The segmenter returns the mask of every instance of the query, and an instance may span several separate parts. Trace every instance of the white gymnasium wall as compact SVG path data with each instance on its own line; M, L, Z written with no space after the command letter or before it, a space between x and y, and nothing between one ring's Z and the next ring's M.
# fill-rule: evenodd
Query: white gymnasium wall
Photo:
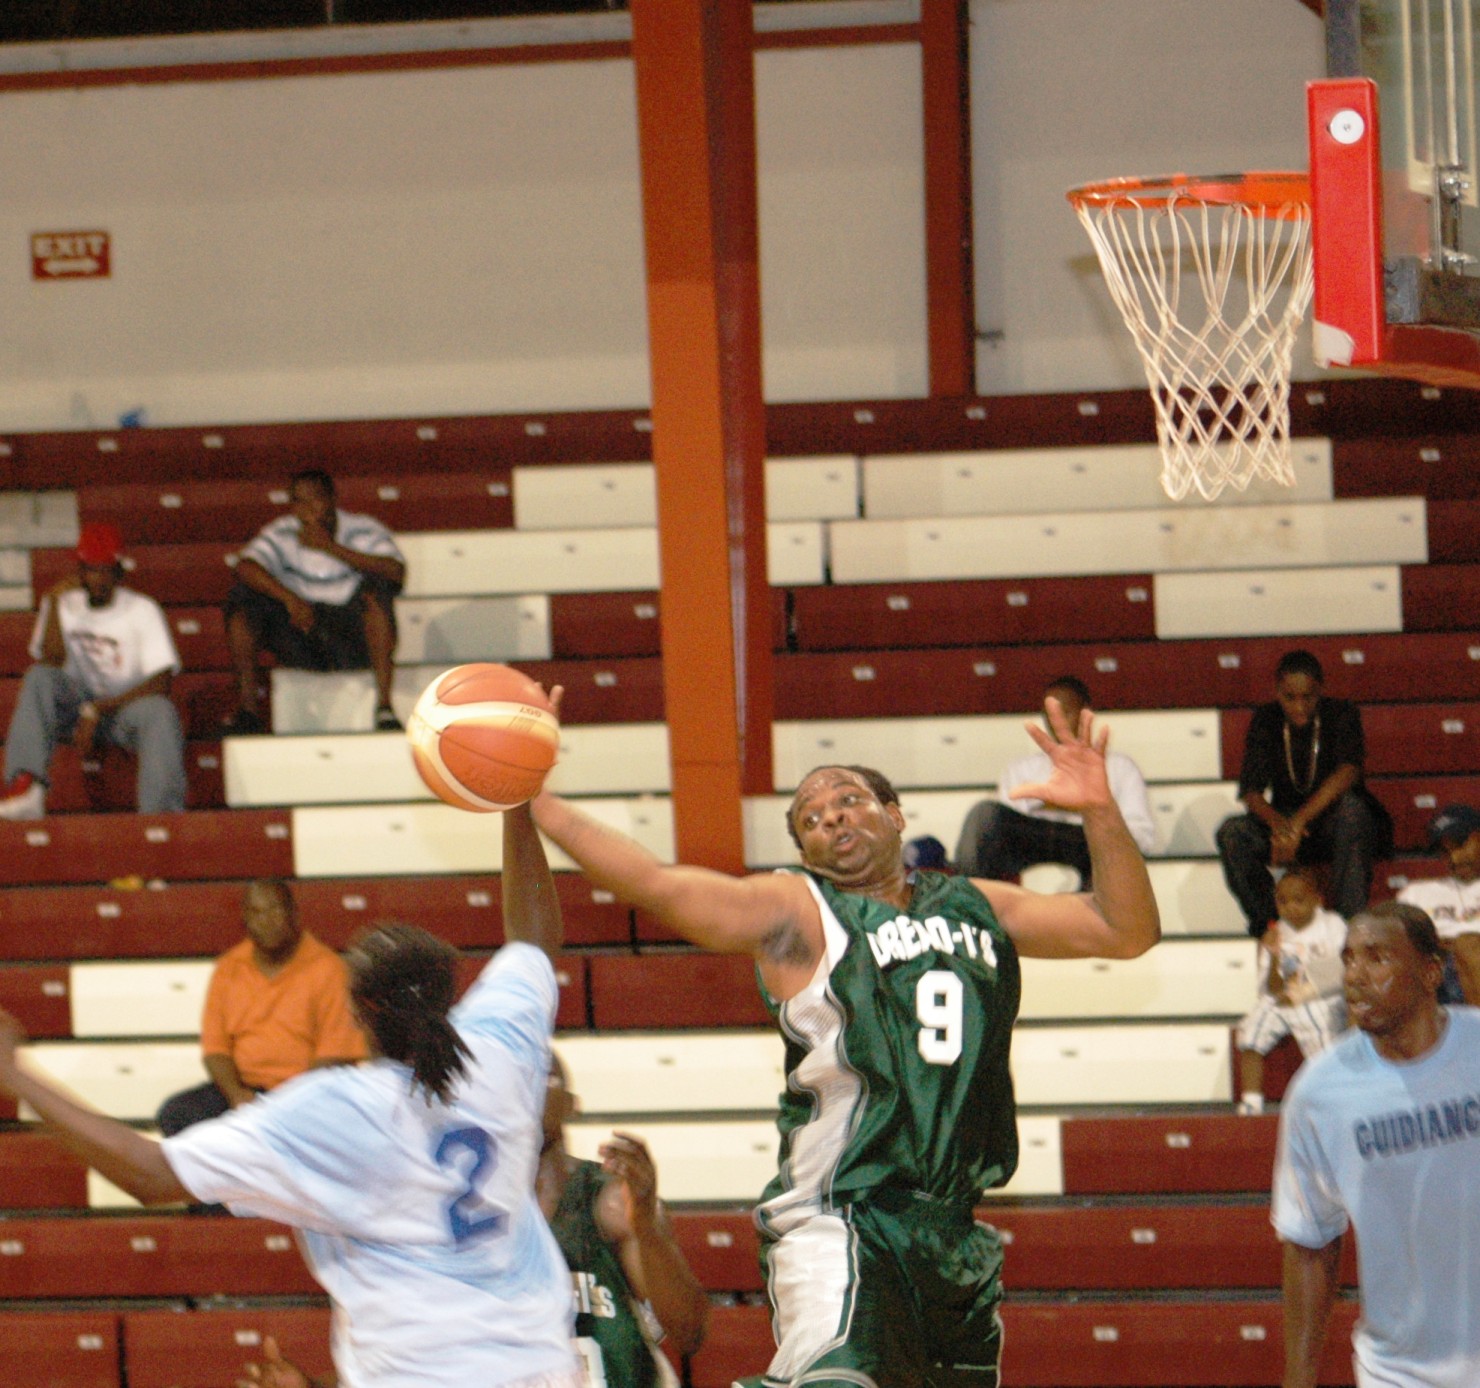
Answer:
M1113 176L1307 167L1304 83L1324 75L1324 37L1321 19L1298 0L972 0L971 72L977 316L979 330L994 337L979 343L977 387L984 394L1144 386L1138 358L1106 291L1088 239L1063 195L1075 185ZM1315 374L1307 336L1296 352L1295 374L1308 379Z
M0 430L108 427L135 411L150 425L632 407L649 399L632 63L617 60L3 92L0 107ZM765 377L771 400L920 395L926 390L919 56L914 44L762 51L757 58ZM103 282L32 283L27 252L32 231L102 229L112 233L113 277Z

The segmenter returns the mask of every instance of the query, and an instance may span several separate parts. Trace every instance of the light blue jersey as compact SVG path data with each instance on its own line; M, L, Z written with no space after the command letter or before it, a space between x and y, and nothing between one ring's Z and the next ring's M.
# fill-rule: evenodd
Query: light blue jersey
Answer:
M1281 1239L1313 1249L1324 1246L1353 1226L1359 1250L1362 1318L1353 1341L1360 1388L1473 1388L1480 1383L1480 1010L1452 1006L1445 1035L1431 1053L1408 1064L1384 1060L1365 1033L1352 1031L1300 1070L1283 1103L1271 1218Z
M197 1125L164 1142L164 1152L179 1181L200 1201L224 1203L236 1213L274 1219L296 1227L307 1263L334 1302L334 1358L342 1388L486 1388L525 1383L564 1385L575 1367L569 1274L534 1198L557 988L547 955L529 944L509 944L497 954L450 1017L473 1054L446 1107L414 1092L409 1067L384 1059L307 1073L224 1118Z

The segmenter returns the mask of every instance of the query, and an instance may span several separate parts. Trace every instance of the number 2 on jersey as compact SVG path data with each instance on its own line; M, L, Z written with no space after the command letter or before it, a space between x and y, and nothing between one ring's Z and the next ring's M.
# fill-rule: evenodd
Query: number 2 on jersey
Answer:
M461 1169L460 1154L469 1153L473 1160L467 1169L464 1188L447 1206L449 1228L455 1241L461 1243L469 1238L501 1232L506 1220L501 1212L474 1214L480 1200L477 1190L479 1179L497 1167L496 1147L488 1133L478 1128L469 1127L448 1130L442 1136L433 1155L439 1166Z
M918 1050L924 1060L933 1065L951 1065L961 1056L963 1041L963 985L961 979L949 970L929 970L918 979L915 997L917 1017L921 1025L917 1038Z

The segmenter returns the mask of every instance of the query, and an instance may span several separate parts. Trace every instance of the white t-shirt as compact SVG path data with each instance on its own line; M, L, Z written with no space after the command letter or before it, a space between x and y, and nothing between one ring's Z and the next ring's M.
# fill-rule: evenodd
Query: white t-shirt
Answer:
M300 544L300 521L289 513L269 523L240 551L239 557L256 562L274 579L306 601L341 607L351 601L361 582L361 574L342 560ZM335 539L339 545L363 554L392 558L405 562L387 526L370 516L336 510Z
M105 607L93 608L82 588L67 590L58 601L58 617L66 652L64 671L94 699L109 699L125 692L162 671L178 672L181 664L163 610L152 598L119 585ZM52 599L43 597L28 649L35 660L42 657L42 639Z
M1357 1237L1363 1316L1354 1337L1359 1388L1473 1388L1480 1383L1480 1156L1480 1010L1450 1006L1446 1033L1432 1052L1411 1063L1394 1063L1379 1056L1369 1036L1355 1029L1300 1068L1282 1103L1271 1221L1282 1239L1309 1248L1324 1247L1352 1225Z
M1111 751L1106 758L1107 776L1112 797L1119 807L1134 840L1143 853L1151 852L1155 845L1156 831L1144 778L1131 757ZM1012 793L1017 786L1042 783L1048 779L1052 771L1052 764L1046 753L1038 752L1015 760L1007 766L998 781L998 797L1020 813L1043 819L1072 824L1082 824L1082 815L1047 807L1039 800L1032 798L1014 798Z
M1410 882L1399 891L1397 901L1421 908L1430 916L1440 937L1450 939L1469 933L1480 933L1480 880L1464 884L1450 876Z
M165 1155L180 1182L200 1201L226 1203L235 1213L279 1220L295 1227L307 1263L335 1304L333 1351L341 1388L489 1388L575 1372L570 1277L533 1194L557 993L553 969L543 950L514 942L498 952L451 1017L473 1053L447 1107L413 1092L409 1067L386 1059L312 1071L220 1119L198 1124L163 1142Z
M1280 919L1276 924L1280 945L1280 956L1292 958L1295 967L1286 986L1292 1003L1308 1001L1317 996L1334 996L1342 991L1344 968L1341 957L1345 945L1347 930L1346 922L1339 914L1320 908L1305 927L1297 928ZM1261 943L1260 984L1260 996L1268 996L1268 957Z

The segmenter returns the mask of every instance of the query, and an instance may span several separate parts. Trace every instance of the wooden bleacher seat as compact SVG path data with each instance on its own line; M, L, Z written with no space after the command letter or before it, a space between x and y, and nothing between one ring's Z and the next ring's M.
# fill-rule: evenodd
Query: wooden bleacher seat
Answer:
M289 1229L264 1220L159 1213L122 1216L8 1218L4 1224L5 1256L0 1257L0 1297L66 1299L307 1295L319 1294L320 1288L308 1272Z
M567 1068L569 1089L579 1098L584 1114L774 1113L785 1082L782 1066L783 1048L779 1035L769 1027L762 1029L573 1035L558 1036L555 1048Z
M517 466L513 470L515 524L522 530L563 529L575 524L591 528L656 526L656 475L652 463L587 463ZM780 522L815 521L859 515L858 461L850 454L807 458L768 459L764 466L767 519Z
M1480 773L1480 700L1460 703L1415 703L1399 705L1363 705L1362 713L1368 776ZM1222 715L1222 743L1226 774L1236 777L1251 714L1244 710L1226 710Z
M1480 774L1447 776L1388 776L1371 778L1369 785L1394 818L1395 846L1399 852L1424 851L1428 843L1428 826L1439 809L1447 805L1459 803L1480 803Z
M125 557L125 584L147 594L167 607L181 606L197 607L221 603L231 585L236 545L211 539L160 545L128 545ZM30 552L31 581L37 594L45 591L57 581L75 572L76 560L71 548L44 548Z
M28 1051L28 1059L40 1071L101 1112L125 1122L152 1122L161 1103L174 1093L204 1083L199 1045L194 1040L108 1042L74 1041L36 1043ZM21 1116L32 1117L22 1105Z
M835 583L792 593L794 631L798 649L806 651L1146 639L1156 636L1149 572L1132 574L1077 577L1038 577L985 580Z
M684 951L639 954L599 954L588 957L593 1027L602 1030L738 1027L770 1025L770 1018L761 1000L753 960L744 955L721 955Z
M1295 643L1314 652L1326 667L1329 691L1367 703L1480 698L1480 649L1466 632L1260 638L955 647L791 653L777 657L775 671L777 719L1020 712L1025 718L1038 708L1046 684L1068 672L1090 682L1101 717L1109 720L1121 709L1208 707L1230 710L1266 702L1272 695L1276 663Z
M1246 936L1240 939L1172 939L1134 960L1048 960L1031 958L1022 960L1022 999L1019 1016L1028 1020L1061 1020L1107 1018L1138 1019L1244 1015L1255 1003L1258 986L1256 945Z
M120 1388L121 1339L119 1313L107 1310L60 1309L29 1311L6 1310L0 1313L0 1362L11 1367L16 1385L56 1385L60 1388Z
M0 1210L85 1208L88 1202L86 1166L56 1138L40 1132L10 1131L0 1134Z
M1410 433L1401 431L1345 438L1335 445L1333 469L1339 496L1385 496L1401 493L1418 493L1430 499L1468 499L1477 495L1471 463L1476 459L1473 440L1464 433L1442 434Z
M1472 563L1480 558L1480 503L1473 499L1450 501L1429 501L1428 506L1429 561L1437 563Z
M1477 581L1476 566L1467 564L1428 564L1408 566L1402 570L1402 629L1406 631L1457 631L1474 630L1474 596Z
M789 793L813 767L830 763L877 765L899 789L986 785L1009 762L1035 750L1023 728L1024 718L1015 714L948 717L849 719L818 719L801 722L778 721L773 725L774 781L778 792ZM1105 718L1114 728L1117 748L1134 758L1148 782L1215 780L1222 778L1217 713L1213 709L1118 712Z
M128 1388L209 1388L237 1382L247 1363L260 1360L262 1340L269 1334L277 1339L284 1354L310 1375L327 1375L333 1371L329 1350L330 1314L327 1306L264 1305L226 1306L183 1313L175 1309L125 1311L121 1316Z
M130 545L177 543L204 535L241 544L287 508L290 465L279 480L197 480L185 471L180 479L166 483L135 482L85 485L78 491L76 506L84 520L109 520L120 526ZM512 523L509 467L492 466L473 472L439 472L374 476L337 476L336 497L342 510L373 514L395 532L445 529L453 519L459 528L508 528Z
M1402 618L1399 565L1355 564L1344 568L1264 569L1247 571L1163 573L1154 580L1156 635L1161 640L1206 637L1276 636L1304 638L1312 634L1396 632L1410 628Z
M863 458L864 514L872 519L972 515L1028 515L1072 510L1098 513L1164 507L1166 499L1159 480L1162 459L1155 443L1136 443L1083 447L992 450L868 455ZM1332 501L1332 445L1327 439L1292 439L1293 488L1257 479L1243 492L1232 492L1218 504L1257 505Z
M1323 503L1119 511L1110 527L1095 513L1058 512L1025 518L1010 516L934 517L926 519L837 521L828 525L832 580L840 583L952 578L1004 578L1029 575L1105 575L1147 569L1158 574L1212 570L1418 563L1428 560L1423 498L1401 497Z
M44 964L0 963L0 1005L16 1017L30 1038L63 1038L72 1035L69 969L64 965Z
M709 1204L754 1201L777 1170L778 1137L774 1121L770 1118L656 1121L623 1117L619 1122L576 1119L566 1127L567 1149L576 1157L598 1161L598 1148L617 1126L640 1137L648 1147L659 1172L662 1196L666 1204L696 1203Z
M1003 1388L1064 1388L1068 1385L1094 1385L1098 1388L1190 1388L1223 1384L1274 1385L1280 1381L1282 1305L1277 1298L1220 1300L1205 1297L1151 1301L1012 1300L1011 1292L1002 1313L1004 1327ZM768 1308L760 1305L713 1306L706 1341L692 1361L693 1388L728 1388L739 1376L763 1373L772 1351ZM1338 1301L1334 1311L1319 1381L1331 1385L1353 1384L1349 1338L1358 1312L1354 1301ZM1010 1285L1012 1263L1009 1249L1006 1274Z
M1273 1115L1247 1116L1190 1112L1132 1116L1078 1116L1065 1119L1060 1129L1064 1193L1068 1196L1247 1193L1267 1196L1272 1180L1278 1119Z
M16 886L97 883L125 879L198 880L240 876L286 877L293 873L292 821L286 813L270 810L218 810L159 815L60 815L29 822L0 823L0 859L6 863L6 883Z
M1021 1024L1014 1033L1012 1066L1019 1105L1051 1109L1088 1105L1159 1105L1225 1103L1232 1099L1227 1023L1153 1022L1093 1026Z
M368 877L386 875L498 872L503 848L496 822L440 804L414 804L307 807L292 810L293 874L299 877ZM664 797L640 797L632 799L600 799L581 802L590 813L633 837L658 856L671 860L673 852L672 804ZM553 848L549 855L552 868L566 871L574 865ZM275 814L280 812L250 811L234 813Z

